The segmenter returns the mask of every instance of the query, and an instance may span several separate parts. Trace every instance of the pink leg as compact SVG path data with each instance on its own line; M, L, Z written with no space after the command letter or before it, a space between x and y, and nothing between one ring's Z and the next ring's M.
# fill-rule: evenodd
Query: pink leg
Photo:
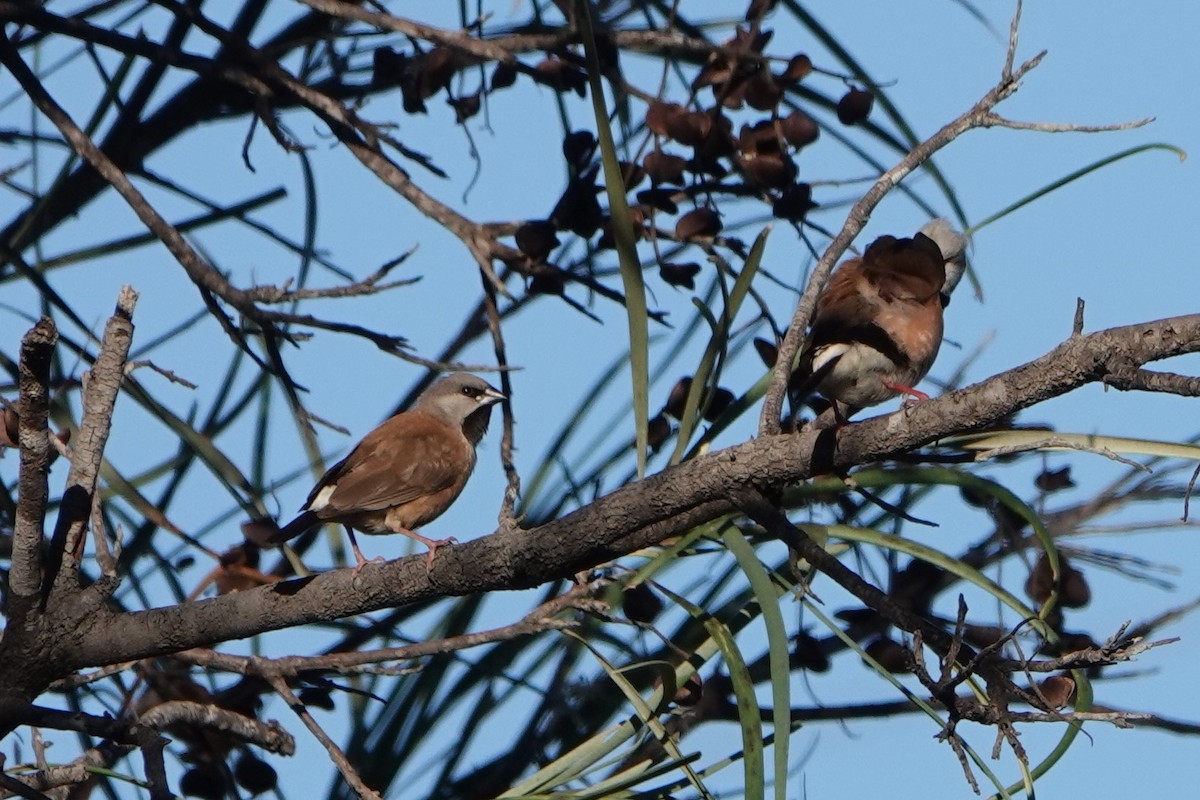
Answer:
M441 539L432 539L421 535L413 531L398 526L395 531L409 537L426 545L428 549L426 560L427 570L431 570L436 551L440 547L458 543L456 539L452 537Z
M365 565L372 562L380 562L384 561L383 557L379 556L369 560L363 555L357 543L353 530L348 526L344 526L349 538L356 560L356 564L353 570L354 577L357 577Z
M919 390L897 383L886 380L882 380L884 386L890 390L912 398L914 402L921 402L929 400L929 396ZM906 397L905 404L906 406L909 402Z

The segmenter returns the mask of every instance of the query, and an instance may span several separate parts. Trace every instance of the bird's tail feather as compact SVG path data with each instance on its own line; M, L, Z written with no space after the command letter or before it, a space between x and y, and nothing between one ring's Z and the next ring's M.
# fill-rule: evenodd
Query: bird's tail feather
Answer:
M267 539L268 544L276 545L296 537L300 535L316 525L321 521L315 511L306 510L290 522L280 528Z

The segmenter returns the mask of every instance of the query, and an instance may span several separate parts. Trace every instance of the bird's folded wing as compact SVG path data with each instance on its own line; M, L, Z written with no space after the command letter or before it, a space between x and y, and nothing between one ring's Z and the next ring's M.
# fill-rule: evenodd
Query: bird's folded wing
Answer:
M366 438L322 483L336 488L329 494L327 505L320 509L323 517L352 512L384 510L447 489L456 483L464 483L474 465L474 452L462 436L437 423L408 425L403 437L391 436L386 428L378 429Z

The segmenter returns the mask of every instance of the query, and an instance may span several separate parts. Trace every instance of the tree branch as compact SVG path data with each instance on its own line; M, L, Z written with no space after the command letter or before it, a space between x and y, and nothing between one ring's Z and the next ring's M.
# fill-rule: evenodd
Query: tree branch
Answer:
M977 384L899 412L832 430L785 436L763 437L697 458L620 489L564 517L529 530L501 532L444 550L428 572L420 556L367 567L357 578L350 570L339 570L190 604L124 614L111 613L62 653L58 668L68 670L167 653L290 626L329 620L438 597L531 587L587 569L687 530L736 509L728 497L738 487L777 488L800 481L817 472L842 471L985 424L1108 375L1110 363L1141 363L1200 350L1200 314L1116 328L1071 338L1045 356Z

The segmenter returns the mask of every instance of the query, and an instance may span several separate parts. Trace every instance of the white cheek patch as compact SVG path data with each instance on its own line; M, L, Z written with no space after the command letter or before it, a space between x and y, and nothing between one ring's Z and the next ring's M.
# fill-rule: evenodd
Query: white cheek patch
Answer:
M329 503L333 493L336 489L336 484L332 484L324 487L319 491L313 500L308 506L308 510L313 511L318 511L326 507Z

